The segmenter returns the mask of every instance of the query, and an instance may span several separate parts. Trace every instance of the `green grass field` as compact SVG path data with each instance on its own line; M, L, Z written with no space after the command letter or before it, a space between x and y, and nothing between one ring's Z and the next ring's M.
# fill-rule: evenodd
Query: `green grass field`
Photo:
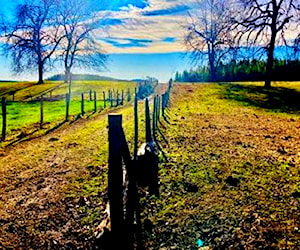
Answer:
M47 82L42 85L27 83L7 83L3 84L3 91L9 92L16 89L19 89L15 95L15 102L10 101L12 97L10 96L7 97L7 140L11 140L20 135L21 134L25 135L31 133L39 128L40 118L40 103L39 99L41 94L50 89L58 87L50 93L44 95L44 118L45 128L50 128L56 124L64 121L66 112L66 98L65 96L68 90L68 86L59 82ZM92 92L92 102L89 97L89 90L96 91L97 95L97 111L98 111L104 108L103 96L103 91L105 91L107 100L108 96L108 90L114 90L115 97L119 91L119 98L121 98L122 89L124 92L125 103L127 100L127 92L129 88L132 97L137 84L130 82L86 81L80 81L72 83L72 92L69 112L70 120L73 120L81 114L81 93L84 93L85 102L84 103L84 110L87 115L94 111L94 100ZM0 124L2 124L2 109L1 111ZM110 107L110 103L106 102L106 107Z

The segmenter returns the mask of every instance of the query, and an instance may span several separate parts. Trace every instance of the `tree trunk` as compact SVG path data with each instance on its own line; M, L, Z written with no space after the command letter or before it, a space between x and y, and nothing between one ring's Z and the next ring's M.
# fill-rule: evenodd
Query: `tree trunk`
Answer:
M275 39L272 45L270 42L270 47L268 49L268 55L266 69L266 76L265 85L263 85L267 88L269 88L271 87L271 83L273 71L274 53L275 43Z
M214 51L212 50L209 55L209 69L210 77L210 81L212 81L212 82L216 80L216 74L215 59Z
M66 68L65 71L65 81L68 85L68 91L70 97L71 95L71 90L72 80L70 68Z
M68 73L66 69L65 72L64 83L66 83L67 85L68 81Z
M274 55L275 44L277 32L277 22L278 10L276 6L273 6L274 12L272 17L271 32L271 37L267 53L268 59L267 57L266 73L265 88L269 88L271 87L271 83L273 71Z
M38 84L43 84L44 83L43 78L43 64L41 63L39 63L38 68Z

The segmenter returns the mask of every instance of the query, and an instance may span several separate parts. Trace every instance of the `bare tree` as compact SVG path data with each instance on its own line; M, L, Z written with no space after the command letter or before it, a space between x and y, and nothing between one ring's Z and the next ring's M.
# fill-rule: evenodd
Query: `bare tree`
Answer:
M299 33L299 0L239 0L239 9L233 19L234 27L237 31L236 38L239 43L246 41L246 45L263 46L267 54L266 74L265 85L267 88L271 87L271 83L274 59L274 51L276 45L287 45L296 38ZM291 38L294 34L294 39Z
M201 60L208 60L208 65L210 76L210 80L213 81L216 79L216 74L218 66L223 59L233 50L233 36L229 30L229 26L231 14L229 1L219 0L204 0L200 1L196 1L198 7L189 12L188 24L184 27L187 31L185 38L185 44L188 50L192 52L192 58L194 62L198 62Z
M4 38L3 49L7 56L11 57L12 61L12 69L15 73L19 74L27 70L33 70L38 69L38 83L43 83L43 75L47 65L49 66L51 56L53 55L63 37L61 35L58 28L56 18L56 7L55 0L30 0L16 6L13 21L9 22L7 19L2 26L2 32L3 30L2 38Z
M107 57L99 44L95 38L94 31L99 28L101 19L97 15L90 12L85 0L61 0L59 6L59 17L63 36L64 36L60 44L58 57L63 64L65 69L65 80L69 85L69 94L71 94L71 71L74 66L95 70L103 70Z

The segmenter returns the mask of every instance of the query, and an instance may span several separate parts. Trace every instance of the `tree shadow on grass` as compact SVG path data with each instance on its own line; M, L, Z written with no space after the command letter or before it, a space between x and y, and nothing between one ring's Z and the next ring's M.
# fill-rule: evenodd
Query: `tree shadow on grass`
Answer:
M224 88L222 95L227 99L234 100L240 102L246 106L252 106L272 111L293 114L300 114L300 92L294 89L287 88L283 87L279 87L265 88L261 86L246 85L236 84L221 84Z

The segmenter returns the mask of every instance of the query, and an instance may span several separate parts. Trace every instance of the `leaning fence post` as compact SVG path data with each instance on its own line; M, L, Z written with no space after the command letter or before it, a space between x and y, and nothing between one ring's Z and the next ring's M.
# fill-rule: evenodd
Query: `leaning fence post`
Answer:
M123 195L123 178L122 155L122 143L120 143L120 138L122 135L122 115L118 114L109 114L108 118L109 126L109 132L108 136L109 140L109 153L108 186L108 196L110 204L111 231L113 240L112 242L118 246L123 244L122 239L124 236L124 232L122 232L124 225ZM114 249L122 249L120 248L111 248Z
M44 109L43 96L41 96L40 99L40 129L44 128L43 127L44 117Z
M152 141L151 130L151 122L150 117L149 102L148 98L146 98L145 107L145 117L146 133L146 141L147 143Z
M81 114L83 117L84 113L84 93L81 93Z
M94 112L98 111L97 110L97 96L95 95L97 95L95 90L94 93Z
M2 141L5 141L6 137L6 128L7 122L6 124L7 120L7 116L6 101L5 97L2 97Z
M69 93L66 93L66 115L65 120L68 121L69 115L69 109L70 101L70 97Z

